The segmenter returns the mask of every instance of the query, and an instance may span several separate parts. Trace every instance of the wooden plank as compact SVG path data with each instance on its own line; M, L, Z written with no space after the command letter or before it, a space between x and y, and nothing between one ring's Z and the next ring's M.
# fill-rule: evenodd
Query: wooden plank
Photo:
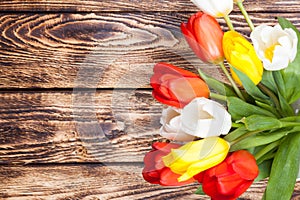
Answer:
M166 0L162 1L154 0L119 0L121 1L107 0L104 1L100 0L78 0L80 1L64 0L41 1L35 0L5 0L0 2L0 11L15 11L22 12L26 11L33 12L88 12L119 11L170 11L183 12L190 11L194 12L198 10L190 1L186 0ZM295 0L288 0L290 1L283 0L248 0L244 2L244 4L247 10L251 12L296 12L300 9L300 5L299 1Z
M0 14L0 29L1 33L0 42L0 88L72 88L77 87L100 88L149 88L149 78L152 73L153 65L158 62L169 62L182 67L194 68L193 66L202 67L206 69L211 69L212 73L216 73L215 66L204 64L194 56L183 37L179 28L181 22L187 20L189 13L180 14L163 12L164 13L109 13L87 14ZM296 26L300 27L299 13L286 14L262 13L255 13L251 16L256 24L266 23L271 25L276 23L275 16L279 15L290 19ZM233 15L232 20L236 27L236 30L248 35L249 29L240 15ZM220 20L223 27L225 22Z
M162 105L154 100L151 95L151 91L137 90L107 90L102 91L90 90L79 91L80 90L64 91L58 92L54 91L38 92L40 91L28 92L0 92L0 164L25 163L54 163L77 162L141 162L145 153L151 148L151 142L159 139L158 130L160 126L159 121L161 113Z
M107 167L99 165L87 165L61 165L39 166L0 166L0 181L1 179L0 196L1 199L17 199L21 200L26 199L96 199L100 200L113 199L123 200L132 199L153 199L157 200L170 199L198 199L202 200L209 199L207 196L201 195L201 196L193 194L197 188L197 184L193 184L180 187L165 187L149 184L144 181L141 176L141 166L127 165L125 171L116 166L111 166ZM266 182L262 181L252 185L240 198L247 200L261 199ZM297 182L292 200L300 199L300 182Z

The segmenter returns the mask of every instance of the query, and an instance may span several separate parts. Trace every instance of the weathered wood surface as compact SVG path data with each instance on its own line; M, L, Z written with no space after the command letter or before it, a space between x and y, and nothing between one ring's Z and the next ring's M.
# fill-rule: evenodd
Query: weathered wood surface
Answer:
M109 199L126 200L130 199L141 200L159 200L170 199L205 200L210 199L206 196L193 194L197 187L197 183L181 187L165 187L149 184L143 181L141 174L141 166L137 165L116 165L104 166L97 164L76 165L72 164L68 165L32 166L16 166L11 167L4 166L0 166L0 180L2 180L2 185L0 188L0 197L10 199L30 199L34 196L37 199L84 199L105 200ZM255 183L240 197L245 200L254 200L261 199L266 182L263 181ZM299 189L300 184L295 187L295 192L291 200L296 200L300 198Z
M1 33L0 42L0 88L72 88L76 87L99 88L145 88L149 87L148 81L154 64L158 62L169 62L182 67L198 66L213 69L215 74L215 67L200 62L189 48L180 31L180 23L187 20L191 13L125 13L53 14L0 14L0 29ZM289 19L300 29L300 13L256 13L251 15L255 24L267 23L272 25L276 23L275 16L281 16ZM249 36L249 29L240 15L233 15L232 20L237 30ZM223 21L219 21L224 25Z
M161 114L162 105L156 102L151 96L151 91L136 90L111 90L99 91L93 90L77 91L73 91L58 92L53 91L43 92L0 92L0 164L56 163L73 162L142 162L144 154L152 148L150 146L152 141L158 140L159 118Z
M130 12L139 11L160 11L167 12L171 11L182 12L190 11L194 12L198 10L190 1L184 0L121 0L117 1L113 0L80 0L76 1L70 0L53 0L49 1L45 0L41 1L37 0L4 0L0 2L0 11L10 12L12 11L47 12L49 11L54 12L89 12L116 11L114 12L123 11L132 11ZM249 12L298 12L300 8L300 4L298 0L246 0L244 4L246 8Z
M12 0L0 2L0 133L0 199L144 199L209 199L193 195L197 185L186 186L182 188L167 188L148 184L141 178L142 160L145 152L149 151L152 142L161 139L158 134L160 113L162 106L152 98L149 83L153 65L158 62L168 62L190 69L194 66L201 67L208 73L223 80L222 74L213 66L201 63L192 53L180 32L179 25L198 9L189 0L166 0L162 1L130 0L115 1L109 0L81 0L77 1L69 0ZM299 1L268 0L264 1L246 0L245 5L255 24L267 23L273 26L276 22L275 16L282 16L289 19L300 29ZM255 183L243 196L244 199L256 200L261 198L266 182ZM237 30L247 35L249 31L245 22L235 8L231 18ZM300 199L300 182L295 187L293 199ZM226 29L224 22L219 20L222 26Z

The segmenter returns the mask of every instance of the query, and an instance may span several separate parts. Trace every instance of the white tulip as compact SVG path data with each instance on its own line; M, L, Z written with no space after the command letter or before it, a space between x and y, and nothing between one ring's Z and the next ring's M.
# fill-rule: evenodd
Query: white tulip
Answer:
M182 109L172 108L174 107L169 107L163 110L161 121L162 125L161 130L161 135L166 138L173 140L184 141L192 141L196 137L204 138L209 137L215 136L226 135L229 131L231 127L231 116L222 105L214 101L201 97L193 100Z
M282 29L280 25L277 25L273 27L265 25L261 25L256 27L250 36L257 55L263 63L265 69L270 71L274 71L283 69L287 67L289 63L295 59L297 52L297 47L298 39L295 31L290 28Z
M188 134L199 137L204 138L213 136L226 135L229 131L232 125L231 120L231 116L224 107L220 104L214 101L204 98L196 98L184 107L181 114L182 126L182 130Z
M170 107L170 106L162 110L162 116L160 121L163 126L161 127L160 132L161 136L171 140L184 141L193 141L195 137L191 135L185 133L181 128L181 109L178 109L174 107Z
M207 14L217 18L218 17L223 17L228 15L233 9L233 0L222 0L220 3L220 0L191 0L198 8Z

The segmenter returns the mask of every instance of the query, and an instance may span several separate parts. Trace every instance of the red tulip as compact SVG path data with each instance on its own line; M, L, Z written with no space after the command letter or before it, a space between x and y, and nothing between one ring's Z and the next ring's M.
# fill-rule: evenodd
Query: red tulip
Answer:
M144 158L144 162L145 166L143 170L142 174L145 180L153 184L159 184L165 186L179 186L188 184L193 182L196 181L192 178L186 181L180 182L177 180L181 175L173 173L169 168L165 166L162 160L162 157L170 153L171 149L175 149L180 147L181 145L176 144L172 143L157 142L152 145L153 150L147 153Z
M167 63L159 63L154 66L154 75L152 76L150 81L153 88L153 96L159 101L165 104L176 107L181 108L183 107L196 97L204 97L209 98L209 89L206 83L197 75L193 73L183 69L179 68Z
M202 184L203 191L208 195L211 196L212 200L233 200L237 198L249 188L259 173L258 167L255 160L254 156L245 150L239 150L229 155L223 162L218 165L207 170L193 177L197 180Z
M202 12L198 12L190 17L187 23L181 23L181 30L191 48L198 57L204 62L214 63L217 64L223 61L224 57L222 45L223 32L221 28L216 19L209 15Z

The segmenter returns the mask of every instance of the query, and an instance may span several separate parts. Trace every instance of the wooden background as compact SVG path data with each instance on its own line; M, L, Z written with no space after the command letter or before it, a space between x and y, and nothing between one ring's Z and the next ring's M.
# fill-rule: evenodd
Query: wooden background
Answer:
M59 0L1 0L0 5L0 187L0 199L162 199L209 199L205 196L198 196L193 194L197 186L191 185L178 188L157 186L146 183L141 176L143 155L150 150L151 143L158 140L159 118L162 106L152 98L149 83L153 65L162 61L190 69L194 66L201 67L207 72L222 79L222 76L215 67L203 64L196 58L188 47L179 30L179 25L198 9L188 0ZM288 18L300 29L300 2L296 0L246 0L244 4L255 24L264 23L272 25L276 24L276 15ZM256 200L261 198L265 185L264 181L253 185L243 196L244 199ZM249 36L249 30L236 8L231 17L237 30ZM300 182L295 187L293 199L300 199ZM220 20L222 27L224 22Z

